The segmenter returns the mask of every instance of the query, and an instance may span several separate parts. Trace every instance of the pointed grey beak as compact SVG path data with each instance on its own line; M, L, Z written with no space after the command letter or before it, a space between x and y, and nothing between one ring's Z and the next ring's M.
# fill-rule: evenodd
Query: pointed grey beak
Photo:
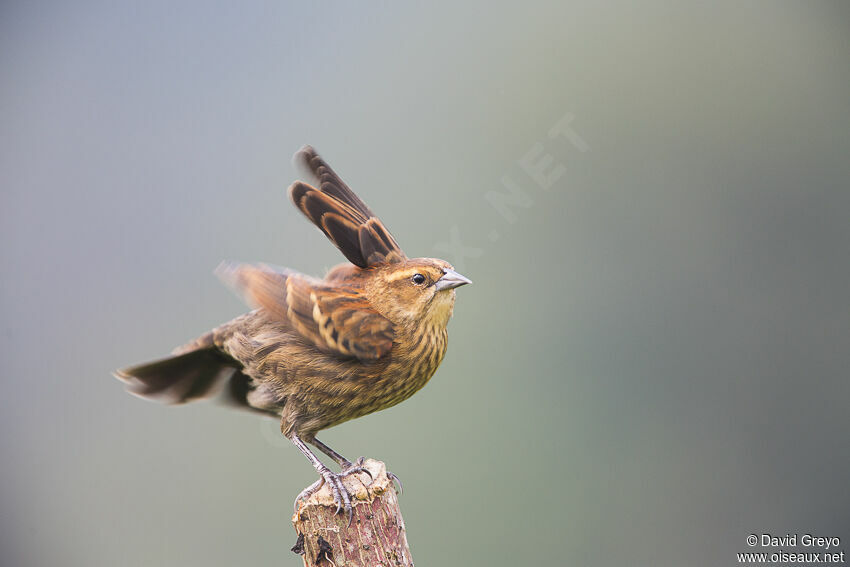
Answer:
M464 285L473 283L472 281L451 269L446 269L444 275L434 284L437 291L452 289Z

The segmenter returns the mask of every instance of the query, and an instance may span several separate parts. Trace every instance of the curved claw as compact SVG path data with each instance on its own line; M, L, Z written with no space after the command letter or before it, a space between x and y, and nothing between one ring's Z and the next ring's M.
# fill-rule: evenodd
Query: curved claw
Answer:
M298 505L300 501L308 498L322 487L325 481L324 477L320 477L318 480L311 485L300 492L296 498L294 502L294 509L297 514L298 511Z
M345 465L339 475L342 477L362 472L367 474L370 478L369 485L375 480L371 472L362 465L365 463L365 458L361 456L353 463L349 462Z
M344 471L341 475L346 476L351 474L362 473L366 473L370 478L370 485L374 478L371 473L368 469L361 467L356 467L349 470Z
M356 466L354 466L342 471L339 476L347 476L353 474L362 473L366 473L370 478L369 485L374 479L372 474L367 468Z
M403 485L399 477L390 471L386 471L387 476L393 483L398 485L398 493L403 495Z

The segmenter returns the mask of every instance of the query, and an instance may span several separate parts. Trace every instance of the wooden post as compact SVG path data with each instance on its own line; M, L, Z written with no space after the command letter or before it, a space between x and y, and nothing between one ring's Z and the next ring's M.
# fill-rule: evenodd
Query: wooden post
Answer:
M405 528L393 482L387 476L384 462L368 459L363 465L373 476L371 483L366 473L351 474L342 481L351 495L353 512L350 526L345 511L335 514L337 506L327 485L301 503L292 519L297 535L297 541L292 551L302 555L305 567L412 567L413 563L407 541Z

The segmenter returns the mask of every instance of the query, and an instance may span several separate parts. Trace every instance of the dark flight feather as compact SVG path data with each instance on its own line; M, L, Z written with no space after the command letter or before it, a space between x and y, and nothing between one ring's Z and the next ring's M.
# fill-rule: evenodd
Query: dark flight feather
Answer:
M295 154L295 161L307 168L319 183L319 190L323 193L331 196L337 200L347 204L362 214L365 219L376 216L366 204L355 194L317 153L312 146L306 145Z
M362 200L354 194L351 190L315 152L311 146L305 146L296 156L296 160L305 165L320 183L318 189L300 181L293 184L289 189L290 198L299 210L324 233L351 262L362 269L385 263L398 263L407 258L395 240L383 224Z

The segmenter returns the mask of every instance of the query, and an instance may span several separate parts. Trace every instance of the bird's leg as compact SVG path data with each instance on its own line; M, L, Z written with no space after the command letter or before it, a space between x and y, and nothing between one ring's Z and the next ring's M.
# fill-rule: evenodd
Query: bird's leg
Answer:
M341 466L343 476L349 474L360 472L366 472L371 478L372 476L370 472L362 466L364 461L364 457L360 457L357 461L353 463L337 452L314 437L311 443ZM403 486L399 477L390 471L386 471L387 476L393 483L398 485L399 492L403 492Z
M359 458L353 463L337 452L314 437L310 442L317 448L336 462L341 468L341 475L345 476L356 473L363 472L367 473L371 480L372 476L370 471L362 466L364 462L364 457Z
M329 485L333 495L334 501L337 505L336 514L344 509L347 515L350 524L353 512L349 493L340 479L345 475L334 473L323 464L303 441L294 433L290 433L288 437L308 459L321 476L321 479L300 493L295 501L296 511L298 502L304 498L308 497L317 491L325 482Z
M353 463L337 452L314 437L310 442L313 445L337 463L343 470L352 467Z

